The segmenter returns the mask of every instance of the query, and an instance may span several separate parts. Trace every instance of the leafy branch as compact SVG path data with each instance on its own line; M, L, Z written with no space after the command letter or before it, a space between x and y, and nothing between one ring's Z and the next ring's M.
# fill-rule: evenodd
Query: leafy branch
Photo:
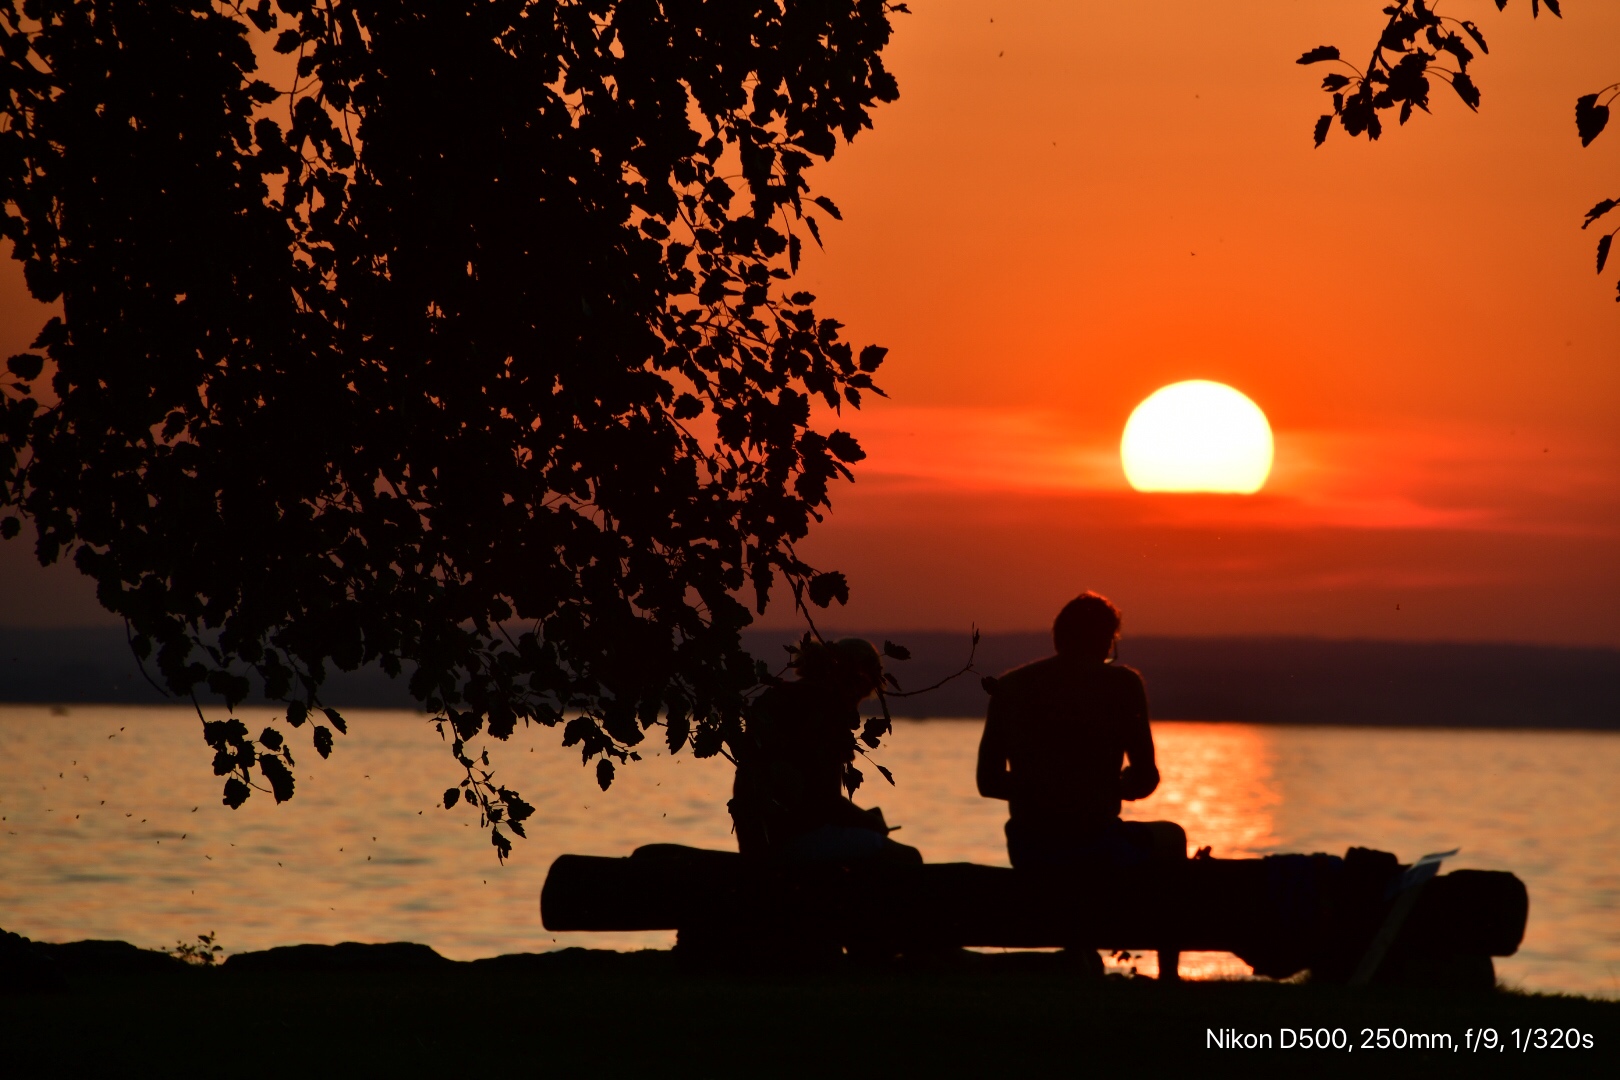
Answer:
M1576 103L1576 124L1582 147L1587 147L1603 132L1610 118L1610 108L1616 97L1620 95L1620 82L1604 88L1596 93L1581 96ZM1620 205L1620 198L1605 198L1587 211L1581 227L1583 231ZM1620 231L1618 227L1599 237L1596 252L1596 270L1600 275L1604 271L1616 233ZM1620 302L1620 282L1617 282L1617 302Z
M1318 118L1313 133L1315 146L1323 145L1335 119L1352 138L1363 134L1376 141L1384 128L1379 113L1398 108L1398 122L1403 126L1417 109L1428 113L1431 76L1447 83L1472 112L1478 110L1482 95L1467 70L1475 55L1470 43L1483 54L1490 52L1483 34L1475 22L1442 16L1428 0L1396 0L1383 9L1388 19L1364 69L1343 60L1338 47L1325 45L1306 51L1296 62L1304 66L1331 61L1342 65L1348 73L1335 71L1325 76L1320 87L1331 95L1332 111ZM1558 0L1545 0L1549 11L1561 18ZM1533 18L1539 16L1541 0L1531 0ZM1505 7L1508 0L1494 0L1499 11Z
M1481 93L1466 70L1474 56L1463 35L1483 53L1490 51L1477 24L1438 15L1435 4L1422 0L1397 0L1383 9L1388 19L1365 70L1344 61L1337 47L1323 45L1307 51L1295 62L1304 66L1327 62L1341 64L1349 73L1333 72L1324 77L1321 88L1332 95L1332 112L1319 117L1313 130L1314 144L1321 147L1336 120L1352 136L1364 134L1376 141L1383 131L1379 113L1399 106L1399 122L1404 125L1416 108L1428 112L1430 74L1447 82L1472 111L1478 111ZM1589 146L1605 129L1615 97L1620 97L1620 82L1577 99L1574 116L1582 148ZM1585 230L1620 205L1620 198L1605 198L1587 211L1581 228ZM1596 250L1596 270L1603 274L1619 227L1599 237ZM1562 18L1560 0L1531 0L1531 17L1538 17L1543 3L1554 16ZM1509 0L1494 0L1499 12ZM1620 299L1620 285L1617 281L1617 303Z

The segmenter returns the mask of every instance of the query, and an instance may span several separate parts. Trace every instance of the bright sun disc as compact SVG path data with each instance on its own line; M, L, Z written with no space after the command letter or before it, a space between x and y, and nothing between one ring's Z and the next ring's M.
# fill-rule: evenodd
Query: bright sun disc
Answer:
M1121 443L1121 460L1127 481L1135 490L1147 492L1210 492L1251 494L1260 490L1270 473L1274 454L1273 435L1265 414L1251 399L1230 386L1206 380L1189 380L1160 388L1137 406L1126 423Z

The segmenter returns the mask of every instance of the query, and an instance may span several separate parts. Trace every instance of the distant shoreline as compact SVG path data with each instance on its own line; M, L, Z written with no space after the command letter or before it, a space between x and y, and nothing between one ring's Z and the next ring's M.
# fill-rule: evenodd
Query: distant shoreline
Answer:
M1375 723L1348 721L1319 721L1313 722L1201 718L1157 715L1151 718L1154 725L1180 723L1222 725L1244 725L1267 728L1324 729L1418 732L1564 734L1620 734L1620 726L1492 725L1401 723ZM117 708L154 711L180 709L194 717L190 700L130 702L42 701L0 701L0 709L25 707L46 708L62 716L71 716L74 710L88 708ZM918 724L983 724L984 715L910 715L890 710L894 719ZM351 713L380 712L394 713L411 712L427 718L430 714L411 703L407 705L350 705L340 701L335 705ZM250 701L237 708L269 708L272 702ZM204 701L204 713L223 705ZM866 705L865 712L876 712Z
M1122 641L1119 660L1143 672L1156 718L1313 726L1569 730L1620 730L1620 649L1491 643L1425 643L1285 637L1127 637ZM41 630L0 629L0 704L172 704L142 677L120 627ZM1050 653L1045 633L984 634L975 655L975 670L929 693L889 701L893 715L920 719L982 718L987 698L979 680ZM860 636L905 644L913 658L888 664L904 687L927 686L958 670L969 655L967 634L935 631L840 631L827 636ZM404 686L375 667L331 676L326 697L340 707L417 708ZM756 656L778 669L797 631L748 631L743 643Z

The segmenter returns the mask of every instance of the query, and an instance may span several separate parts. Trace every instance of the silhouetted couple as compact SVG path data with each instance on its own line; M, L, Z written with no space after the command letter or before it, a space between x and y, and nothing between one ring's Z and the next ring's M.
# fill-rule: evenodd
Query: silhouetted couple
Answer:
M1098 874L1186 858L1186 836L1173 822L1122 822L1121 802L1151 795L1159 780L1142 679L1134 670L1112 662L1120 627L1120 613L1104 597L1088 592L1066 605L1053 624L1055 655L988 681L992 691L976 770L980 795L1008 801L1007 844L1013 868L1037 873ZM796 680L777 683L750 710L738 759L731 811L743 854L799 861L922 861L919 852L891 840L880 810L861 810L846 795L846 773L855 759L860 703L880 688L882 658L869 643L853 638L825 644L808 639L795 651ZM1160 949L1161 977L1176 978L1176 953Z

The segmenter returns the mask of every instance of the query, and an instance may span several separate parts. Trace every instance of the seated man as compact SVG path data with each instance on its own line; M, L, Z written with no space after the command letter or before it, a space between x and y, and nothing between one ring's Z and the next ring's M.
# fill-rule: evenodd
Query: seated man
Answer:
M1120 818L1121 801L1141 799L1155 791L1159 781L1143 683L1136 671L1111 662L1120 626L1120 612L1105 598L1090 591L1067 604L1054 622L1053 637L1057 655L1011 671L994 681L977 762L977 785L981 796L1009 801L1009 818L1005 830L1013 867L1052 870L1125 867L1186 857L1186 835L1179 825L1168 822L1124 822ZM1161 977L1175 978L1177 954L1160 950Z
M866 640L848 639L827 643L807 639L795 652L794 666L799 679L776 684L757 699L746 714L744 736L737 748L737 768L730 808L741 854L811 861L889 860L922 862L918 851L890 840L881 810L858 808L845 793L846 773L854 764L860 704L881 686L882 659Z

